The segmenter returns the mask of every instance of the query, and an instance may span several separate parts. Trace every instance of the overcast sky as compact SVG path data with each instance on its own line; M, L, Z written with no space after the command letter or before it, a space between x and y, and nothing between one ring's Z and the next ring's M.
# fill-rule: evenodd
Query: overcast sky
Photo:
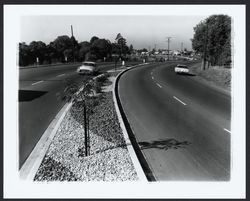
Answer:
M190 39L194 36L193 28L202 20L203 20L209 16L25 16L21 18L21 29L20 42L25 42L28 44L32 41L42 41L47 44L52 41L58 36L63 35L71 36L71 30L70 25L73 25L74 35L78 42L89 41L92 36L108 39L113 43L117 34L120 33L127 41L128 45L132 44L136 49L147 48L153 48L156 46L157 49L162 48L167 48L167 37L171 37L170 48L176 50L181 48L181 42L184 48L191 49L191 43Z

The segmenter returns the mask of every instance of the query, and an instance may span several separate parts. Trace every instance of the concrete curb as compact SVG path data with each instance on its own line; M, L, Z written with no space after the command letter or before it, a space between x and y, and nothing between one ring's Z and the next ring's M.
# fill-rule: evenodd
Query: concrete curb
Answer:
M49 147L59 127L66 114L71 107L72 106L72 102L69 103L66 103L59 112L54 119L50 124L38 142L25 162L19 172L19 175L21 179L27 180L32 182L36 174Z
M113 99L117 115L119 121L124 137L126 144L128 150L132 161L135 168L140 181L144 181L142 182L148 181L148 180L141 165L141 163L138 159L137 155L132 144L126 127L120 110L122 110L123 109L118 106L118 102L119 98L117 96L116 91L116 87L118 87L118 84L117 84L121 75L127 71L136 67L137 66L141 65L140 64L133 67L126 69L122 71L117 75L113 84L112 95L113 93Z

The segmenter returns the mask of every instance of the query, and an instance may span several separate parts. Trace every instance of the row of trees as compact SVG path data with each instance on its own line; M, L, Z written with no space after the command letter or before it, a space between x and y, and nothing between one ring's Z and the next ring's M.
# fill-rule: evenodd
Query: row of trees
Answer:
M192 40L192 48L197 52L195 53L200 53L203 59L203 63L202 68L205 69L206 67L218 65L221 66L227 66L231 64L231 18L226 15L212 15L194 27L194 36Z
M41 41L33 41L28 45L25 43L19 43L19 65L24 66L36 64L48 64L60 62L72 62L88 60L96 61L97 60L112 60L115 58L125 57L133 51L133 46L128 47L126 43L126 39L122 37L120 33L119 33L116 38L115 42L113 43L106 39L101 39L95 36L91 37L90 41L85 41L78 43L74 36L70 37L65 35L59 36L52 42L47 45Z

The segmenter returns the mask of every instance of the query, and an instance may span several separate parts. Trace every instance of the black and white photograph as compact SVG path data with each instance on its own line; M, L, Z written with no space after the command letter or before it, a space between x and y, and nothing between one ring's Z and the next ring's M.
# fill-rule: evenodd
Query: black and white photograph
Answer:
M246 169L245 96L245 44L245 5L4 5L4 12L4 150L4 182L6 198L205 198L245 198Z

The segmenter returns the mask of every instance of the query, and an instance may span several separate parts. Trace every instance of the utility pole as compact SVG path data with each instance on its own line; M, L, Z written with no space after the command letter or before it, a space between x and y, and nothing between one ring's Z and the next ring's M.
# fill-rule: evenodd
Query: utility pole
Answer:
M73 26L71 24L71 34L73 38Z
M206 69L207 57L207 47L208 43L207 45L208 41L208 25L206 25L206 31L205 40L203 48L203 58L204 56L203 61L202 70L205 70Z
M73 36L71 36L73 44L73 57L75 63L75 42L73 32L73 27L71 24L71 35Z
M167 37L168 47L168 62L169 60L169 46L171 37Z

